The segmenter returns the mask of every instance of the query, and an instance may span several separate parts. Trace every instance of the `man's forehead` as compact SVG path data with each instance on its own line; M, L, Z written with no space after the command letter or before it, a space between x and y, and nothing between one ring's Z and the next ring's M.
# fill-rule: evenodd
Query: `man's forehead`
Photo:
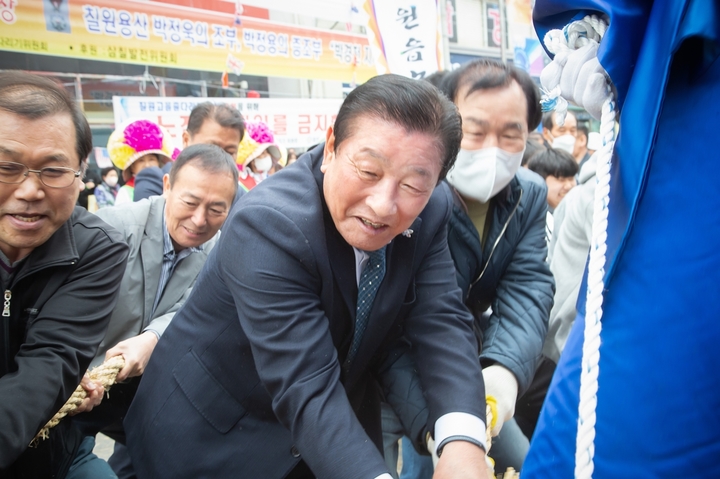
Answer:
M0 153L8 157L15 157L17 162L21 158L43 163L48 162L56 162L67 163L71 167L76 168L84 163L78 157L76 147L76 131L72 116L66 112L59 112L41 116L37 118L30 118L0 108L0 139L3 143L0 147Z
M199 195L201 191L209 191L213 193L224 191L227 186L227 181L234 185L234 179L230 172L222 170L210 170L202 168L202 166L191 162L182 166L176 173L171 189L176 189L180 195L191 195L195 196ZM198 180L202 177L202 181Z

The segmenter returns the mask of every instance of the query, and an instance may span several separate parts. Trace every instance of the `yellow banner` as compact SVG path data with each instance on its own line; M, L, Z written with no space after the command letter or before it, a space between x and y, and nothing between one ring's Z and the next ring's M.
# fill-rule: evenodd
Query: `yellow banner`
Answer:
M267 76L335 80L362 83L376 74L367 37L347 33L299 27L241 16L242 24L236 25L234 15L149 1L127 0L120 2L113 0L0 0L0 50L165 67Z

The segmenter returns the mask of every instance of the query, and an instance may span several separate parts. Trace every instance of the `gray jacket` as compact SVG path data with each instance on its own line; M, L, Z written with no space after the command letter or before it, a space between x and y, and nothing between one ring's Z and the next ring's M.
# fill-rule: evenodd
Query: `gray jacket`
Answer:
M543 353L557 363L577 314L576 305L589 252L592 233L594 194L596 182L596 155L593 155L583 166L579 176L579 184L568 193L558 206L554 215L555 222L553 239L550 248L550 268L557 281L557 289L554 300L554 305L550 314L549 327Z
M113 312L107 332L92 363L93 366L103 363L106 351L122 341L138 335L147 330L152 330L161 336L177 310L181 307L189 295L193 285L220 233L201 246L202 251L190 254L177 265L163 292L154 315L152 310L161 274L163 254L163 215L165 204L165 197L156 196L134 203L98 210L97 215L120 232L130 248L127 264L120 288L119 300Z

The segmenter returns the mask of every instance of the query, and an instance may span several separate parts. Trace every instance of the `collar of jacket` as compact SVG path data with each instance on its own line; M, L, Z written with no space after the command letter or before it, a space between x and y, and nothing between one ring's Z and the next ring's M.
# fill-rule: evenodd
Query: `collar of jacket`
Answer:
M483 246L477 237L477 248L482 267L477 276L471 279L470 288L466 294L483 278L498 245L505 233L508 225L514 216L522 198L523 192L522 186L516 174L508 185L491 199L488 211L488 218L492 218L491 223L487 225L486 242ZM467 214L468 210L464 201L455 188L451 187L456 206ZM477 233L468 216L467 224Z
M495 207L507 208L512 207L517 203L518 199L522 193L522 188L518 179L517 175L515 175L507 186L498 192L494 197L490 199L490 207L488 211L488 215ZM468 213L468 209L464 200L456 189L448 183L448 185L453 193L454 202L466 213Z
M24 277L47 267L68 264L75 264L79 258L72 226L78 214L78 209L83 207L76 206L74 211L70 218L44 243L35 248L28 256L26 265L15 279L14 283Z

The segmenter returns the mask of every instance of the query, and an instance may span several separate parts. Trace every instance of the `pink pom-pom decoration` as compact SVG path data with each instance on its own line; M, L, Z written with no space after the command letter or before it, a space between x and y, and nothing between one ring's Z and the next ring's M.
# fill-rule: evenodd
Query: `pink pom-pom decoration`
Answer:
M163 133L157 124L147 120L138 120L131 123L125 128L123 132L125 140L125 144L133 148L138 152L150 150L160 150L163 146Z
M173 161L177 159L177 158L181 152L181 150L177 148L174 148L173 152L171 157Z
M273 133L265 122L259 121L254 122L246 122L245 127L246 131L250 136L254 140L259 144L270 143L274 143L274 137Z

